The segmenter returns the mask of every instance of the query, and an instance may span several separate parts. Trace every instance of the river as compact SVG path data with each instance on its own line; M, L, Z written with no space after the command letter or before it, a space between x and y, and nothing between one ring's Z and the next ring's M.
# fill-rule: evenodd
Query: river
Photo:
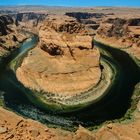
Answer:
M28 51L36 45L38 40L37 36L33 36L32 38L27 40L22 44L20 48L11 53L11 55L4 60L0 72L0 91L4 92L4 97L5 107L25 117L34 119L51 126L60 126L66 129L71 130L75 127L81 124L85 126L93 126L101 123L107 120L110 120L122 117L130 106L131 103L130 100L133 93L134 87L139 81L140 83L140 72L139 68L130 56L126 53L118 49L113 48L102 45L100 43L96 43L96 45L101 51L102 49L101 57L109 61L115 60L115 63L120 66L121 75L116 83L115 82L116 86L109 90L109 94L103 99L101 101L94 105L92 105L81 111L69 114L65 114L61 115L53 114L48 111L45 111L38 108L32 104L21 90L11 81L15 80L17 81L15 74L6 66L13 60L18 60L24 56ZM102 52L108 52L112 57L111 59L107 54Z

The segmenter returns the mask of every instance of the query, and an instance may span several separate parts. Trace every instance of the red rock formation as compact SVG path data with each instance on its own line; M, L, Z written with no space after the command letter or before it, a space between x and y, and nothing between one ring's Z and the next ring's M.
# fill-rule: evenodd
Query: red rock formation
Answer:
M11 17L13 16L5 15L4 16L0 16L0 57L7 56L10 52L11 51L18 47L19 43L26 39L26 35L19 30L18 29L15 24L14 21L15 20Z
M100 73L101 75L99 64L99 51L92 47L92 39L87 33L86 27L75 20L66 16L52 16L54 17L49 17L40 29L39 34L40 41L38 47L32 50L32 54L29 53L27 58L25 58L20 68L17 69L17 77L25 86L35 90L48 92L52 93L61 94L67 97L82 93L88 90L92 87L96 85L100 79ZM35 80L30 80L33 78Z
M116 18L110 19L110 18L104 21L101 25L97 32L96 39L99 41L114 47L123 48L127 51L135 56L139 59L140 59L140 40L139 42L140 34L140 25L139 27L140 22L139 18L129 18L131 17L124 19L120 18Z

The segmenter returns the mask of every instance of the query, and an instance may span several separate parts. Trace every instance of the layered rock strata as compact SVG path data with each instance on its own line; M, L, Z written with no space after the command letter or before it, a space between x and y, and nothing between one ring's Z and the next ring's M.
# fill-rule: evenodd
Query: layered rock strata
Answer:
M133 56L134 56L138 59L140 59L140 44L139 40L140 34L140 19L138 18L109 18L103 22L97 32L97 34L95 38L98 41L104 44L106 44L110 46L117 47L115 48L123 49L129 53Z
M0 56L1 58L8 55L9 53L10 55L10 51L11 51L18 47L19 43L26 39L27 37L24 33L19 31L14 22L14 20L11 16L7 15L3 15L1 16L0 17Z
M26 120L10 112L0 108L0 139L38 139L42 140L47 139L73 139L78 140L76 139L84 140L89 139L106 140L111 139L122 140L126 140L130 139L139 140L140 138L139 131L139 126L140 124L139 119L140 107L138 102L137 108L135 114L136 120L130 123L126 122L129 120L124 121L128 124L111 124L103 126L96 134L94 132L90 132L81 127L79 129L76 133L76 135L66 132L65 133L59 130L59 133L56 132L56 130L49 129L44 126L38 123L31 120ZM126 27L124 27L128 25L128 21L121 19L111 19L108 26L108 21L101 26L95 39L101 42L101 43L110 45L118 48L124 49L135 56L139 60L139 45L137 37L139 36L139 20L134 19L132 24L131 22L132 27ZM34 79L37 81L32 88L37 88L38 91L40 91L42 81L40 79L44 76L40 75L44 72L46 77L45 71L47 71L47 77L48 75L47 67L43 68L39 65L43 64L48 65L48 59L55 59L59 56L65 56L63 51L61 47L53 45L49 45L44 41L49 42L44 39L43 38L44 42L41 41L38 48L36 48L30 51L27 58L26 57L21 66L17 71L19 77L21 82L26 81L26 83L30 83L29 80L34 81ZM58 28L57 27L53 33L60 32ZM29 78L26 77L22 79L21 73L23 73L23 76L29 76ZM113 8L101 8L104 10L110 10ZM53 63L59 64L57 58L57 61L52 61ZM34 59L29 61L28 57ZM63 32L67 32L67 29L64 29ZM51 65L51 72L54 65ZM57 80L57 76L53 80ZM128 36L132 34L129 39ZM56 34L55 38L59 35ZM58 40L55 44L59 43ZM46 32L48 34L48 28ZM54 73L56 68L54 67ZM35 70L37 67L37 73ZM6 120L4 119L7 115ZM120 9L116 11L120 11L121 14ZM128 11L126 9L126 14ZM32 63L37 63L36 65ZM28 84L27 87L31 85ZM26 65L30 64L31 66ZM122 37L126 37L125 39ZM41 57L41 59L37 59ZM41 61L38 60L45 60ZM15 36L14 39L15 41ZM19 69L19 74L18 72ZM138 93L139 95L139 90Z
M23 41L31 36L32 35L28 33L30 32L35 33L37 34L38 31L40 26L43 21L47 16L47 14L43 13L25 12L23 13L17 12L6 15L0 15L0 56L1 58L5 56L5 57L9 55L12 50L19 47L19 44L23 42Z
M66 104L65 99L70 100L71 102L68 101L67 105L74 104L72 101L73 97L77 96L81 96L83 95L94 87L99 83L101 76L101 72L99 64L99 51L93 47L92 42L92 37L89 36L87 30L88 30L84 25L79 23L74 19L66 16L58 17L52 17L48 18L45 23L40 29L39 35L40 41L37 47L30 51L19 68L17 69L16 74L18 79L24 86L29 88L34 91L38 92L38 94L32 93L39 96L42 102L50 104L55 104L55 102L60 105L60 109L62 104ZM75 105L77 105L82 101L75 103ZM88 99L91 103L92 98Z
M26 119L15 114L2 108L0 108L0 134L0 139L11 139L15 140L20 139L20 140L25 139L30 139L34 140L38 139L43 140L61 140L59 139L68 140L66 139L73 140L106 140L110 139L119 140L127 140L131 139L134 140L138 140L140 139L139 130L140 132L139 124L140 126L140 121L138 120L130 124L117 124L119 123L110 124L103 126L97 131L96 132L87 130L81 126L80 125L78 129L75 133L59 129L49 128L46 126L38 122L28 119ZM5 117L6 115L6 119Z
M20 12L22 13L13 14L14 21L17 26L20 26L21 29L30 31L30 32L38 34L39 27L40 27L43 21L44 21L47 16L47 15L46 13L34 12Z
M89 34L93 36L96 34L96 30L99 28L100 24L100 23L102 20L102 19L106 17L106 15L102 13L95 13L81 12L68 12L64 15L68 15L67 16L75 18L78 22L83 24L91 30L88 31L88 35Z

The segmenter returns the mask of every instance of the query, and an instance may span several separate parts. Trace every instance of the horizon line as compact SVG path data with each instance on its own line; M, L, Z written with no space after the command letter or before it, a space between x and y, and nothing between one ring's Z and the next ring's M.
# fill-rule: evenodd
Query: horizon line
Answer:
M115 8L140 8L140 6L126 6L122 5L124 6L119 5L113 6L73 6L69 5L71 6L61 5L47 5L39 4L41 5L35 4L17 4L13 5L11 4L9 5L0 5L0 7L13 7L17 6L20 7L24 6L31 7L29 6L43 7L56 7L71 8L96 8L97 7L98 8L99 7L101 8L104 7L102 8L107 7L110 8L108 7L112 8L110 7Z

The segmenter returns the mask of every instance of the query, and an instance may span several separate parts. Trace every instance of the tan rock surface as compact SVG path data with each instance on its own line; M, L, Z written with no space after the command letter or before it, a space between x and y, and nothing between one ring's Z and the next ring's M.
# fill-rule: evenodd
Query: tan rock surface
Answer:
M8 139L17 140L65 140L139 140L140 138L140 120L134 121L133 123L123 124L109 124L99 129L96 133L92 131L90 131L80 126L78 130L75 133L59 129L49 128L46 126L40 123L29 119L25 119L13 113L2 108L0 108L0 139L3 140L10 140Z
M97 32L96 39L101 42L117 48L123 49L134 56L138 59L140 59L140 44L139 40L140 36L140 22L139 17L135 18L128 17L124 19L125 18L109 18L103 22Z
M54 93L58 93L61 95L67 95L72 96L88 90L99 82L101 74L99 64L99 51L92 47L92 39L89 35L85 35L86 29L82 28L85 27L71 18L58 17L56 18L50 19L43 25L39 32L40 42L38 46L29 52L27 57L24 60L20 68L18 68L16 73L19 81L23 83L27 87L41 91Z
M11 54L9 53L16 48L20 47L19 46L19 42L20 43L28 37L24 34L24 33L20 31L18 27L16 26L12 17L7 15L3 16L4 15L0 16L0 57L3 57L9 55L7 54Z
M39 123L32 120L22 118L18 116L13 113L1 108L0 109L0 139L4 140L7 139L20 140L24 139L38 140L36 139L43 140L47 140L45 139L52 140L50 139L57 140L75 140L79 139L88 140L88 139L95 140L93 139L100 140L140 140L140 116L139 112L137 112L136 120L134 120L130 123L124 124L113 124L105 125L96 133L90 132L82 127L79 128L76 133L67 132L63 130L55 129L51 129ZM68 48L65 48L67 43L68 41L65 40L63 41L61 36L58 35L55 30L50 29L50 32L46 27L39 32L42 34L42 40L44 41L44 45L52 41L49 40L53 40L53 44L57 44L60 47L62 43L64 47L64 50L62 46L61 48L65 52L64 56L59 55L57 56L53 56L43 51L39 48L36 48L29 52L28 57L24 61L22 67L21 67L19 76L27 83L32 82L34 88L39 88L38 90L40 90L39 86L40 82L36 83L31 81L34 81L34 76L39 82L42 77L47 73L43 73L44 71L48 72L47 76L53 73L49 73L45 66L48 62L48 58L52 63L56 62L57 67L60 66L60 70L62 70L61 66L65 66L59 60L61 57L65 57L65 64L70 64L71 66L74 62L76 63L81 60L80 57L75 57L77 58L76 62L73 60ZM94 12L113 13L110 17L119 17L123 19L132 17L136 17L136 18L140 16L140 10L137 8L132 9L128 8L104 7L98 7L96 8L86 8L74 9L74 11L79 11ZM108 44L121 48L126 48L131 45L132 45L130 39L126 37L127 38L106 37L99 34L98 39ZM138 58L140 57L139 45L134 43L132 47L128 48L127 50ZM62 13L65 11L69 12L73 9L60 9L60 10L52 8L49 11L57 14ZM139 34L139 26L129 26L130 33L135 34ZM71 40L70 34L68 37L63 37L70 39L69 43L73 48L74 44L82 44L78 42L80 41L74 42L75 38ZM55 66L51 64L51 69L55 74ZM0 47L0 50L5 53L6 50L2 47ZM51 47L45 51L52 52ZM54 77L55 81L62 76ZM106 30L113 26L107 25ZM25 79L24 75L29 76L29 79ZM85 43L85 47L89 46L90 49L90 45ZM34 60L28 60L31 56ZM62 51L55 51L59 54ZM50 38L45 34L50 34ZM62 69L71 71L70 70L69 66L68 69ZM31 9L29 6L28 10L31 11ZM73 49L78 51L78 48ZM138 111L139 111L139 103L138 106ZM103 30L105 27L103 24ZM38 59L38 57L41 58L42 59ZM83 56L83 61L85 58ZM84 69L84 73L85 71L87 69ZM22 10L24 11L24 7ZM56 39L58 36L58 40ZM32 74L30 78L31 72ZM35 71L33 70L38 69ZM85 38L82 39L85 40ZM84 44L84 42L81 43ZM79 56L79 50L78 53ZM93 75L92 73L89 73ZM60 49L55 49L58 50Z
M106 126L101 128L97 133L97 139L104 140L108 140L106 139L111 140L139 140L140 138L140 133L139 135L140 127L140 120L138 120L132 123L124 124L110 124Z
M0 140L35 140L58 140L65 139L69 137L69 139L72 139L72 134L68 134L70 133L66 131L64 131L59 130L51 128L53 129L51 129L45 126L40 123L29 119L25 119L13 113L2 108L0 108L0 136ZM1 132L2 130L3 132L2 134Z
M38 31L38 29L41 23L45 18L48 15L43 13L37 13L31 12L23 13L19 12L11 15L9 14L0 15L0 57L6 56L9 55L12 50L19 47L19 43L22 43L25 39L29 37L29 34L27 35L28 34L22 31L27 31L35 33L39 32Z

